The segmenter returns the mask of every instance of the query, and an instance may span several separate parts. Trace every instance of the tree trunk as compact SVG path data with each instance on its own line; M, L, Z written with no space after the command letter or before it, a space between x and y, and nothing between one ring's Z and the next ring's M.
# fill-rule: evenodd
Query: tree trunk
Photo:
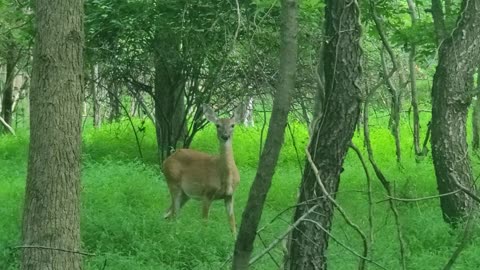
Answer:
M83 90L83 44L84 40L83 23L83 1L73 0L36 0L34 4L37 30L33 55L31 98L30 138L28 172L26 186L23 227L23 242L21 264L21 269L28 270L66 269L73 270L82 268L81 255L77 253L81 246L80 231L80 169L81 147L81 121Z
M361 28L359 17L360 10L358 1L348 0L326 0L326 35L330 38L325 44L324 60L325 84L325 100L323 118L315 123L313 134L308 150L319 173L318 179L309 161L306 165L300 189L299 205L296 209L294 215L295 222L307 213L311 205L304 203L315 199L319 206L319 210L308 214L303 221L293 230L289 240L288 248L289 250L285 265L285 269L327 269L327 262L326 253L334 212L332 201L325 197L318 181L322 182L327 192L334 198L338 188L342 166L349 144L353 136L360 111L361 90L358 86L361 74L361 59L362 51L360 46Z
M13 101L14 103L13 96L13 84L15 76L15 67L18 59L17 54L17 50L15 42L13 41L13 37L10 37L8 43L7 47L6 58L6 78L5 85L2 98L1 114L0 116L3 118L7 125L12 126L12 117ZM6 128L4 132L9 132Z
M471 99L471 95L468 90L472 89L472 78L476 66L480 60L480 11L480 0L469 1L465 0L462 4L462 11L455 31L443 41L439 49L439 61L433 81L432 94L432 132L431 136L432 152L439 193L441 194L458 190L458 183L470 189L475 190L466 139L466 124L468 109ZM444 196L440 198L441 206L444 220L449 223L454 224L466 216L469 210L474 204L473 200L463 192L450 196Z
M185 84L181 69L178 64L176 48L172 45L172 42L162 42L163 39L162 34L167 34L158 32L155 44L157 45L154 49L155 79L154 91L155 99L155 116L156 136L159 156L160 160L164 160L168 155L171 150L176 148L178 142L183 140L186 133L186 129L185 94L184 90Z
M111 123L114 121L118 121L121 115L120 110L120 101L118 96L120 91L118 89L118 85L114 82L111 86L110 90L107 90L108 92L109 103L110 105L109 122Z
M240 104L242 111L241 109L242 122L244 126L249 127L253 127L254 125L254 118L253 114L254 104L254 100L253 96L249 96L246 100Z
M255 179L251 187L246 207L243 213L241 225L235 247L233 261L233 269L240 270L247 269L252 251L258 225L260 221L266 197L271 185L272 179L280 152L284 139L285 128L287 123L291 99L290 94L293 90L295 86L295 82L297 55L297 22L298 6L296 0L281 0L282 14L280 53L279 79L274 99L272 114L269 125L265 146L262 152Z

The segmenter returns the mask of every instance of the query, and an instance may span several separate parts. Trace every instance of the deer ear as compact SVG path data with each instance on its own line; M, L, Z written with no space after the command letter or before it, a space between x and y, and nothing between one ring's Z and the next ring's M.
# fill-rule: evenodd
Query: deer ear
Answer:
M216 121L217 123L218 118L216 114L212 108L209 105L203 104L202 105L203 112L207 120L208 120L215 123Z

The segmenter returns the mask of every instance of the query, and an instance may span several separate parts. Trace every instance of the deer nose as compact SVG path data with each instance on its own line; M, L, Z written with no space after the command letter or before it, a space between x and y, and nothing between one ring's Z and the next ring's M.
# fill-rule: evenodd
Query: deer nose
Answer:
M221 138L226 141L231 137L228 135L223 134L222 136L221 134Z

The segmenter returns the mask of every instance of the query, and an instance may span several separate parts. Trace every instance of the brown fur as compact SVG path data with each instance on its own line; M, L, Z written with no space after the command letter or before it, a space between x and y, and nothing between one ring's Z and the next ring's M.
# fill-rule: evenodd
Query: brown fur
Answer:
M220 145L220 154L215 156L189 149L181 149L177 151L165 160L163 164L163 170L170 193L172 202L170 207L165 214L165 218L174 217L177 215L181 207L191 198L203 201L203 217L208 219L209 208L212 201L223 199L226 207L230 225L232 232L236 235L236 227L233 206L233 194L240 181L239 173L234 160L231 138L236 120L235 118L230 119L226 118L219 120L209 107L204 107L205 114L208 119L216 124L217 130L217 135Z

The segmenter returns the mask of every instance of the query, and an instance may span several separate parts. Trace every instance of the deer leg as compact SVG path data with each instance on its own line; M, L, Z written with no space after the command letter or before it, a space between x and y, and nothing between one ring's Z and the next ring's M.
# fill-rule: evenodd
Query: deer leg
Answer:
M203 201L202 217L206 220L208 219L210 206L211 206L211 202L212 202L210 198L204 198Z
M188 196L179 188L175 186L169 186L170 193L171 197L171 206L169 207L164 215L164 219L170 218L174 218L178 213L180 209L185 203L187 200L188 202Z
M224 201L227 214L229 221L230 226L232 233L236 239L237 232L236 231L236 225L234 211L233 198L232 196L228 196Z

